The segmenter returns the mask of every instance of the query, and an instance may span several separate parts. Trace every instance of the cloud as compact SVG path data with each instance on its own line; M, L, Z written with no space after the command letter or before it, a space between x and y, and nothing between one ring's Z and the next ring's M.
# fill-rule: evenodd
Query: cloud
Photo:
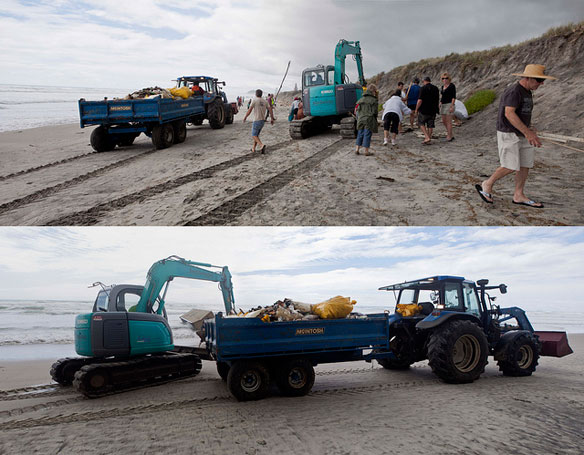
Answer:
M502 298L502 305L544 310L557 309L581 311L583 297L573 290L584 279L584 228L440 228L360 227L311 228L233 227L175 227L9 228L0 228L0 281L3 285L3 299L32 299L92 300L96 291L86 287L97 280L106 283L144 283L147 270L157 260L176 254L191 260L210 263L219 266L228 265L233 275L236 301L240 307L248 309L260 305L267 305L285 297L314 303L336 295L346 295L356 299L363 305L391 309L394 303L392 293L377 291L380 286L436 275L457 275L473 280L488 278L493 284L506 283L511 291ZM216 284L178 278L173 282L168 298L181 302L213 302L214 307L221 308L221 299Z
M37 84L72 86L108 87L134 89L154 85L169 85L176 76L188 74L208 74L226 80L228 94L232 97L259 87L267 91L274 91L279 85L288 61L293 61L284 89L291 89L300 81L301 69L318 64L333 64L334 47L339 39L359 40L363 50L365 74L369 76L420 59L514 43L540 35L548 28L584 19L584 9L581 0L558 0L551 9L548 2L487 0L445 0L439 3L427 1L358 1L322 0L318 2L305 0L253 1L211 0L204 2L177 1L170 4L154 0L129 1L105 0L20 2L13 0L4 0L0 8L1 83ZM350 60L347 65L352 80L356 81L355 66Z

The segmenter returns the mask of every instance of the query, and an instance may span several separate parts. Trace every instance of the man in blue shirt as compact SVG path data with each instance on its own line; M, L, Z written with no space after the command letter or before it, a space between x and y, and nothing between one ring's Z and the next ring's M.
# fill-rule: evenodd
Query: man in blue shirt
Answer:
M419 97L420 89L419 83L419 79L416 77L410 85L407 92L407 107L411 110L410 119L411 128L413 129L414 125L415 112L417 101Z

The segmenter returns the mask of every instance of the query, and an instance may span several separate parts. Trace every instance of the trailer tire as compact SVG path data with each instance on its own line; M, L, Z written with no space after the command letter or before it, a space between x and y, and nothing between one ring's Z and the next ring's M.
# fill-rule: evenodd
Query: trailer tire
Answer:
M276 376L276 382L283 395L288 396L303 396L309 393L314 384L315 378L315 374L313 366L310 361L303 359L294 359L277 366L278 373Z
M216 98L215 100L208 105L207 116L209 120L210 125L212 129L220 129L224 127L226 118L224 106L223 102L220 98Z
M468 383L478 379L483 372L486 365L489 352L488 344L485 334L479 326L470 320L455 320L450 322L446 322L439 326L429 335L428 348L428 354L429 364L435 374L447 383Z
M90 143L93 149L97 152L105 152L115 150L116 142L113 136L108 133L108 129L104 126L100 125L92 131L90 138Z
M226 111L225 120L225 124L233 124L234 120L234 115L232 107L230 104L225 104L225 113Z
M228 363L224 362L217 362L217 371L219 375L223 381L227 381L228 374L230 369L230 365Z
M129 146L133 145L134 141L139 135L141 133L126 133L121 135L121 137L117 142L119 146Z
M533 333L527 332L519 332L516 335L501 339L495 350L495 357L500 371L506 376L520 377L525 376L529 376L535 371L538 364L540 348L540 344L538 339Z
M268 369L261 362L240 360L234 363L230 369L227 378L228 387L231 393L240 401L245 401L258 400L263 398L268 395L270 384L270 377Z
M180 120L173 123L174 135L174 143L176 144L185 142L187 135L186 121Z
M169 147L173 144L174 140L174 130L171 124L167 124L157 125L153 127L152 132L152 140L153 144L156 149L164 149Z

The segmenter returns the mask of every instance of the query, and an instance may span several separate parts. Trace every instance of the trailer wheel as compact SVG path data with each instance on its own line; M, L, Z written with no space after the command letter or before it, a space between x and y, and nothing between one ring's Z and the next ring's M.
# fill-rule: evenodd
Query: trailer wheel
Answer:
M512 376L516 377L525 376L529 376L535 371L538 364L539 356L539 341L534 334L527 332L522 332L507 340L503 339L495 349L495 360L497 360L499 370L506 376Z
M182 121L177 121L173 123L174 133L174 143L176 144L185 142L187 135L187 133L186 122L181 120Z
M225 124L233 124L234 119L234 115L232 107L230 104L225 104L225 113L226 111L225 120Z
M119 146L131 146L134 142L134 140L138 137L140 133L126 133L121 135L121 137L117 142Z
M174 140L174 130L171 124L167 124L157 125L153 127L152 132L152 140L153 144L156 149L164 149L169 147L173 144Z
M222 100L217 98L208 105L207 115L211 128L216 129L220 129L224 127L226 115L225 114L224 104Z
M313 386L315 379L315 374L314 369L311 363L304 359L295 359L290 361L289 361L278 367L278 373L276 377L276 381L279 388L283 395L288 396L303 396L309 393Z
M109 134L107 129L104 125L100 125L92 131L90 138L90 143L93 149L97 152L105 152L115 150L116 142L113 136Z
M258 400L264 398L268 394L270 383L270 376L268 370L261 362L251 361L246 361L242 360L235 363L230 368L227 378L228 387L231 393L240 401Z
M217 371L223 381L227 381L228 374L230 369L230 365L228 363L224 362L217 362Z
M437 328L430 334L428 344L428 354L429 364L436 375L446 382L451 383L467 383L478 379L483 372L486 365L489 351L486 336L478 325L468 320L456 320L451 322L447 322Z

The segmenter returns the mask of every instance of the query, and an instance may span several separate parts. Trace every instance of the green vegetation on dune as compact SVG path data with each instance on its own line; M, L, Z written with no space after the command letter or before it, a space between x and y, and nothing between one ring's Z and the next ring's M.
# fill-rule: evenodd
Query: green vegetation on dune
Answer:
M476 92L465 101L464 103L469 115L471 115L485 108L494 101L496 97L496 93L492 90L481 90Z

